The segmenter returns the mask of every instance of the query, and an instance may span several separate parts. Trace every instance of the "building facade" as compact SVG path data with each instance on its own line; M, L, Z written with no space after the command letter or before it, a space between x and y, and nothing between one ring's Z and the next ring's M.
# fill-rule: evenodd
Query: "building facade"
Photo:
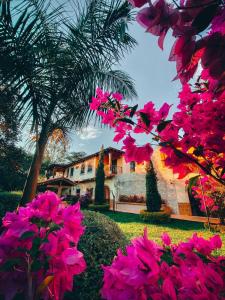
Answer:
M123 151L110 147L104 150L105 189L105 197L112 207L119 211L138 213L141 209L145 209L145 185L146 163L137 164L136 162L126 163ZM88 193L92 199L94 198L95 180L95 176L99 158L99 152L87 156L75 162L68 164L59 164L51 165L47 173L47 180L38 183L39 190L43 189L41 188L54 190L59 196L72 195L83 195ZM165 167L163 163L163 158L158 148L154 152L152 159L158 180L158 188L164 202L172 208L174 214L192 215L191 207L188 194L185 189L185 181L176 179L171 170Z

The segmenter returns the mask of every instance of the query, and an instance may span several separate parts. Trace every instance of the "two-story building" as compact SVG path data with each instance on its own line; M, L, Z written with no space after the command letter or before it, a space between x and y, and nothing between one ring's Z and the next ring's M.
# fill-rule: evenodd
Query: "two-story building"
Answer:
M126 163L124 156L124 152L115 148L109 147L104 150L105 189L105 199L110 202L112 208L114 202L116 210L121 211L138 212L145 207L145 179L146 167L145 163L138 164L134 162ZM59 196L70 195L82 195L88 192L93 200L94 194L96 169L98 165L99 157L99 152L87 156L69 164L54 164L49 167L45 181L38 183L38 190L49 189L55 191ZM164 166L163 158L158 148L154 152L152 159L158 178L158 188L164 202L170 206L175 214L182 214L191 215L192 213L189 198L185 188L184 180L179 180L175 178L171 170Z

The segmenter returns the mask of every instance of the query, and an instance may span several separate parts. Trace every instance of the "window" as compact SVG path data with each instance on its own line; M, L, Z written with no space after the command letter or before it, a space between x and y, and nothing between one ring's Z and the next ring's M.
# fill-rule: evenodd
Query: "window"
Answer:
M77 188L76 191L76 195L79 196L80 196L80 188Z
M74 172L74 168L72 167L70 170L70 177L73 177Z
M135 162L133 161L131 162L130 163L130 172L135 172Z
M66 177L69 177L69 167L66 171Z
M84 174L85 172L85 165L84 162L81 166L81 169L80 174Z
M92 172L93 167L92 166L91 164L88 164L88 167L87 172Z
M117 174L117 159L112 159L111 171L113 174Z

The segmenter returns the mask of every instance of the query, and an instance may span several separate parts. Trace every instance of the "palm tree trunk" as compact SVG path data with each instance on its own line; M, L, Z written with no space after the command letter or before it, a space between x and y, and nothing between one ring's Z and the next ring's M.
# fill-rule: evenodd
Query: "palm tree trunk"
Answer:
M41 167L45 150L48 139L48 130L49 126L43 126L39 139L36 144L36 148L35 152L27 178L23 192L23 195L21 200L22 204L30 201L35 197L36 193L37 185Z

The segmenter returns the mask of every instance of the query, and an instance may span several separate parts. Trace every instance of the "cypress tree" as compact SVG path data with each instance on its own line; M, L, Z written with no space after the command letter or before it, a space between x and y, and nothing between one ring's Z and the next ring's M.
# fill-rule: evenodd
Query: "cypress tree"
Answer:
M157 182L157 178L153 165L152 161L150 161L146 168L146 201L147 211L151 212L155 212L160 211L162 200L161 202L161 197L158 191Z
M104 186L105 179L104 164L104 150L103 145L99 154L99 159L98 166L96 172L96 178L95 195L95 204L103 204L105 203Z

